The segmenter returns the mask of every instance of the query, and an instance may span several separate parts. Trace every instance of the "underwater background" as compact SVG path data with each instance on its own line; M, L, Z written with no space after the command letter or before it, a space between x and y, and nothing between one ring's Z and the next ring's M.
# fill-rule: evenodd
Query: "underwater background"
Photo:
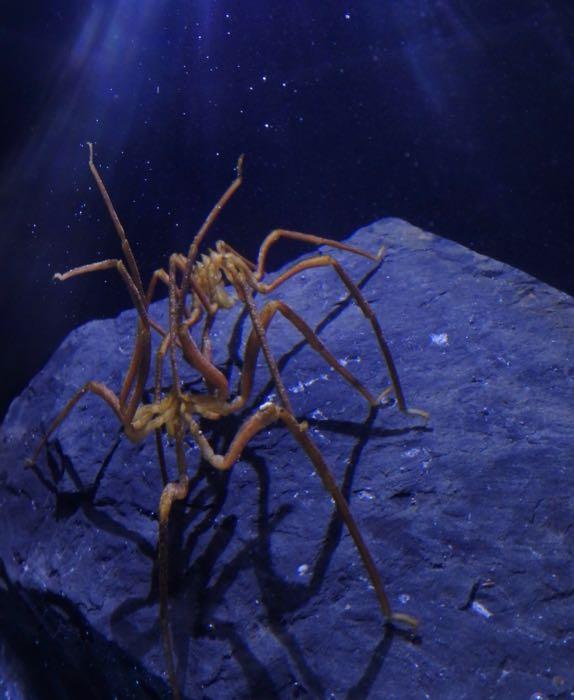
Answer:
M63 1L5 6L0 27L3 98L0 137L0 316L2 344L1 413L43 365L70 330L87 320L115 315L131 303L116 273L93 274L58 286L51 276L74 266L120 255L117 238L88 170L86 140L95 142L95 157L135 251L145 279L175 251L184 251L208 211L232 179L238 155L246 153L244 184L219 221L211 239L222 238L250 258L271 229L284 227L340 239L382 216L398 217L517 267L570 294L574 293L574 181L574 8L571 2L426 0L307 1L247 0L113 0L101 2ZM273 250L271 269L306 250L286 243Z

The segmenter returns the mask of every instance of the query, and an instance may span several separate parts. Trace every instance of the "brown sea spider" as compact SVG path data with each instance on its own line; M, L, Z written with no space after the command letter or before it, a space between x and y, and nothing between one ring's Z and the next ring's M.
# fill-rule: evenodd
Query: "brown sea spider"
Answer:
M374 408L392 391L400 411L427 420L429 414L419 409L407 408L395 365L376 316L360 290L336 259L326 254L315 255L294 264L270 282L265 282L265 262L270 247L282 238L339 249L379 262L383 253L382 249L375 255L345 243L295 231L275 230L264 239L255 264L249 261L222 241L217 241L214 249L198 258L200 246L220 211L241 184L243 157L237 163L237 176L217 203L194 238L187 254L171 254L167 271L161 268L154 273L148 288L144 290L139 269L121 223L93 160L93 146L89 144L89 165L120 239L124 259L110 259L74 268L55 277L62 280L96 271L116 268L124 281L138 314L136 338L128 370L118 394L101 382L90 380L72 396L51 424L30 460L35 461L44 445L83 395L90 392L104 400L116 415L129 439L137 443L153 432L156 436L157 451L164 483L159 505L158 569L159 573L160 623L169 679L175 697L179 697L168 613L168 527L173 503L187 498L190 483L185 457L184 441L188 433L198 446L204 460L220 471L233 467L249 440L272 423L279 422L285 426L307 455L335 503L353 539L369 575L381 608L384 624L415 629L418 622L410 615L393 612L374 561L347 503L321 453L309 435L306 421L297 421L276 362L268 344L266 332L274 316L279 313L299 330L309 345ZM370 323L389 373L391 385L376 397L336 359L302 317L283 301L271 300L258 310L254 294L266 295L302 271L325 266L333 268L353 299ZM246 343L238 393L232 397L226 375L212 362L210 333L217 313L239 303L243 304L251 320L251 330ZM200 427L198 419L216 420L243 409L250 397L258 353L262 350L280 400L261 404L242 425L224 454L216 454ZM158 281L166 285L169 293L169 318L167 331L149 318L148 309ZM205 384L205 393L184 391L180 377L180 368L182 361L197 371ZM162 429L174 441L179 478L169 482L163 450ZM153 401L144 404L145 389L149 379L152 358L151 335L154 329L163 337L155 356L155 388ZM166 393L162 389L163 363L169 360L171 387ZM201 332L197 343L191 332L201 324ZM229 295L228 286L233 288L235 296Z

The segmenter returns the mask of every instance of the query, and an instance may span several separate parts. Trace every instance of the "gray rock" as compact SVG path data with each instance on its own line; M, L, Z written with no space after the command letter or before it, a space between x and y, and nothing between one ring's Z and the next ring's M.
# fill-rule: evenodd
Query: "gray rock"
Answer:
M191 442L187 454L194 485L186 506L175 510L171 530L171 616L180 682L186 697L195 699L258 698L493 698L568 697L574 690L574 497L574 300L521 272L397 220L383 220L356 233L351 242L374 252L384 242L389 252L378 270L368 260L335 251L374 308L395 358L408 402L432 413L426 429L388 404L375 413L281 320L274 321L269 336L298 417L308 419L313 438L342 485L379 568L394 609L416 615L422 623L416 644L398 634L385 636L378 605L358 555L309 461L279 425L255 437L231 472L223 475L201 464ZM36 469L23 468L43 430L70 395L90 377L117 389L128 362L135 322L133 310L111 320L93 322L75 330L10 408L0 434L0 542L5 600L34 600L33 610L51 622L47 636L26 621L30 639L16 644L14 631L29 610L11 602L0 632L0 660L12 677L36 672L21 658L36 638L63 662L52 671L67 667L105 697L158 697L168 693L159 630L156 576L157 506L162 485L152 436L137 446L125 439L110 409L93 395L84 398L54 436ZM331 269L304 272L277 290L313 327L319 326L322 340L375 394L389 382L370 327ZM249 321L236 310L221 315L214 332L215 358L235 380ZM223 449L248 413L206 426L213 443ZM251 410L274 392L260 360ZM165 302L157 302L151 313L165 324ZM74 697L69 685L60 697Z

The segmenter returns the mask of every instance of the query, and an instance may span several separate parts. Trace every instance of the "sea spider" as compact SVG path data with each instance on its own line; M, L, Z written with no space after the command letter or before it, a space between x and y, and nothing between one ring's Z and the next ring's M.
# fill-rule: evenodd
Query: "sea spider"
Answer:
M198 258L201 244L220 211L241 184L243 157L239 158L236 177L212 210L191 243L187 255L172 254L167 269L160 268L154 273L146 292L128 240L105 186L93 161L93 145L89 143L89 166L120 239L124 259L110 259L74 268L55 277L62 280L96 271L117 269L127 288L138 315L135 343L128 369L118 394L101 382L90 380L72 396L51 424L30 461L35 461L43 446L84 394L91 392L105 401L116 415L129 439L137 443L154 431L164 484L159 503L158 569L159 573L160 622L169 680L175 697L179 697L168 613L168 527L173 503L187 498L190 483L185 457L184 441L188 433L198 446L203 458L217 470L228 470L233 466L250 440L273 422L281 422L305 452L335 503L356 545L373 585L387 626L399 625L414 629L418 622L409 615L392 611L373 558L334 477L308 432L306 422L297 420L266 336L267 329L277 312L298 329L310 346L374 408L392 390L401 411L428 420L426 411L407 408L395 365L375 314L358 287L350 278L342 265L330 255L319 254L295 263L270 282L265 282L265 261L270 248L278 239L287 238L314 245L323 245L360 255L378 262L383 254L382 247L376 255L344 243L295 231L275 230L262 241L256 263L247 260L223 241L217 241L214 249ZM376 397L329 351L304 319L282 300L271 300L258 310L254 294L266 295L303 270L331 266L371 325L389 373L391 385ZM251 330L246 342L238 393L232 397L226 376L212 361L210 332L217 312L231 307L238 302L243 304L251 320ZM243 409L249 401L258 354L262 350L280 400L261 404L241 426L224 454L216 454L200 427L199 419L216 420ZM158 281L166 285L169 293L169 317L167 331L149 318L148 309ZM182 361L197 371L205 384L206 392L184 391L180 377L180 366ZM161 434L163 429L175 443L178 478L173 482L168 479ZM153 401L144 403L144 394L149 378L152 357L151 336L153 329L163 337L155 356L155 387ZM168 356L172 386L166 393L162 389L163 365ZM191 333L202 321L199 343Z

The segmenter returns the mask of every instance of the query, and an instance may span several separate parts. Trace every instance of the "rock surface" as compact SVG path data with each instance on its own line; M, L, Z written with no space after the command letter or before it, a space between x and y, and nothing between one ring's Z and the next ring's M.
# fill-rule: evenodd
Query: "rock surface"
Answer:
M520 272L398 220L384 220L359 231L350 241L373 252L384 242L389 253L377 270L369 260L335 251L374 309L396 360L408 404L431 411L427 428L387 404L374 415L283 319L274 320L269 336L298 417L308 419L312 436L339 480L376 561L394 609L416 615L422 623L417 644L398 635L384 636L378 605L358 555L308 460L281 426L256 436L229 475L199 465L197 450L189 443L189 469L196 477L186 506L172 520L172 621L180 685L193 700L320 698L491 698L570 697L574 689L574 300ZM54 436L35 469L23 468L43 430L76 388L92 377L117 390L129 358L135 323L131 310L112 320L93 322L74 331L10 409L0 434L1 596L0 663L13 697L76 697L82 683L98 697L151 698L169 695L159 634L156 574L157 506L162 484L152 436L138 446L128 443L109 408L93 395L84 398ZM370 327L330 268L307 271L278 289L278 294L303 316L340 360L376 393L389 383ZM235 378L249 321L234 310L220 317L214 333L215 360ZM211 440L221 451L245 415L205 427ZM274 392L260 360L251 410ZM165 319L165 302L153 304L153 317Z

